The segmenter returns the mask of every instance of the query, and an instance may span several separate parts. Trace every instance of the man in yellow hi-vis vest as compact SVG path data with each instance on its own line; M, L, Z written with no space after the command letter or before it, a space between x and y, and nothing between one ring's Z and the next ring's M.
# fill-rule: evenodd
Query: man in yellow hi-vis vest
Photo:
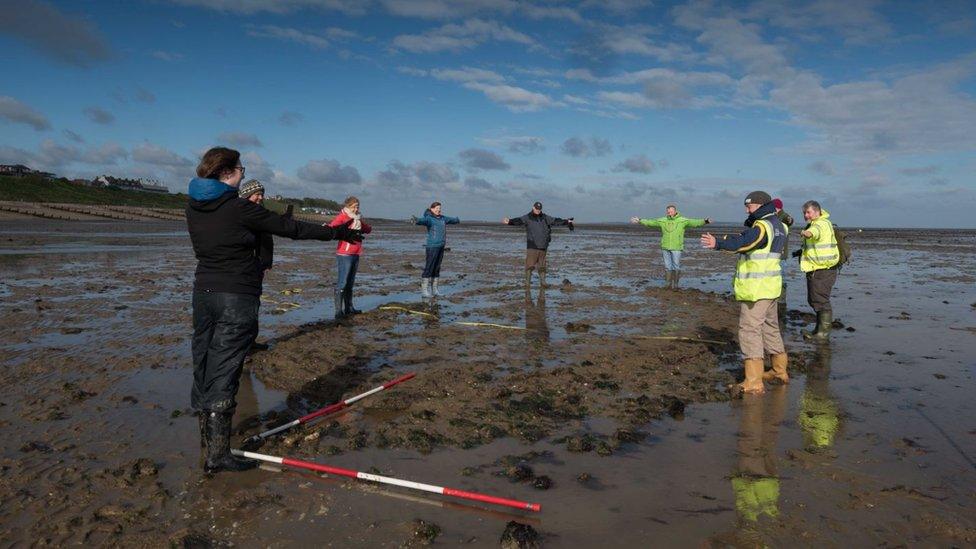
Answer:
M708 232L701 237L701 243L704 248L732 251L739 254L733 286L736 300L741 303L738 334L745 367L745 382L739 386L746 393L764 393L764 377L769 380L775 379L783 383L788 383L787 365L788 359L778 325L777 301L782 292L782 276L780 259L785 249L786 234L769 194L756 190L746 197L744 204L749 215L745 223L748 228L739 235L725 237L720 241ZM772 370L767 376L763 375L764 354L769 354Z
M818 202L812 200L806 202L803 206L804 219L809 223L801 233L804 239L800 255L800 269L806 274L808 302L817 314L817 323L814 330L803 334L805 339L828 340L832 323L832 309L829 296L837 278L837 269L840 259L840 254L834 230L827 211L821 208Z

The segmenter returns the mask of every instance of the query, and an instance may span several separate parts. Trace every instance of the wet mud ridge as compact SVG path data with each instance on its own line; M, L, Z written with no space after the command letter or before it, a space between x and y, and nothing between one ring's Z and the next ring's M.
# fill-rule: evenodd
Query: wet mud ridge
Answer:
M264 384L289 393L283 407L243 421L240 432L247 435L275 426L411 371L418 373L415 379L356 404L355 409L264 442L263 451L311 456L341 453L367 447L409 448L427 454L441 447L474 448L508 436L529 444L544 439L564 444L571 451L609 455L644 437L641 428L664 415L681 416L687 403L728 401L726 386L734 381L733 375L719 365L734 358L734 310L723 296L692 290L673 292L652 288L639 293L650 309L664 313L625 318L606 310L587 319L571 321L556 335L536 317L540 294L525 298L527 312L519 319L499 307L455 312L447 305L435 314L417 304L401 304L403 308L371 312L339 324L327 323L305 326L272 342L272 349L254 354L248 365ZM555 308L587 310L597 290L575 289L571 293L549 288L541 298ZM593 432L587 425L594 418L610 419L616 427L608 432ZM457 325L455 318L492 319L475 326Z

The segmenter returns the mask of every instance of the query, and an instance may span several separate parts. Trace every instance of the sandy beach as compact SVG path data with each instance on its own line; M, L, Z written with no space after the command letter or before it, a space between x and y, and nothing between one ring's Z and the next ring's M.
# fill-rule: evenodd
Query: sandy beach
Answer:
M971 395L976 361L976 231L851 230L854 261L842 271L834 292L835 328L830 345L804 344L799 331L812 323L802 276L791 262L784 333L794 381L757 397L731 399L725 387L742 376L735 331L738 309L729 292L734 256L699 249L696 231L688 231L681 291L664 290L657 233L626 225L583 226L554 235L548 290L526 293L520 282L524 232L498 225L464 224L450 230L440 297L433 306L419 298L423 228L380 220L366 243L357 283L357 306L367 312L339 325L330 319L335 272L334 243L276 241L275 265L265 282L259 339L272 345L246 362L234 428L239 440L412 371L417 378L355 404L350 409L262 442L258 451L541 503L542 513L511 512L397 489L270 467L239 474L203 475L196 420L190 407L190 296L195 262L183 222L153 219L143 222L0 219L0 521L0 538L10 545L343 546L496 545L510 520L533 526L546 546L904 545L962 546L976 543L976 412ZM742 478L775 479L775 495L750 508L741 491Z

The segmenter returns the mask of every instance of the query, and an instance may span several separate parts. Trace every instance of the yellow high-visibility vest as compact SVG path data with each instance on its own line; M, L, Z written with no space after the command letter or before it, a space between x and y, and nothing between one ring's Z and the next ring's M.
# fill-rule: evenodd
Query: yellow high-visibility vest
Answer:
M811 238L804 237L800 265L801 271L806 272L830 268L838 264L840 259L840 254L832 224L826 211L823 211L821 216L810 223L807 230L811 230L819 236Z
M775 299L781 296L782 288L782 280L781 253L772 252L772 246L775 235L772 222L763 219L755 221L766 233L766 243L764 247L739 254L733 287L736 300L752 302L764 299Z

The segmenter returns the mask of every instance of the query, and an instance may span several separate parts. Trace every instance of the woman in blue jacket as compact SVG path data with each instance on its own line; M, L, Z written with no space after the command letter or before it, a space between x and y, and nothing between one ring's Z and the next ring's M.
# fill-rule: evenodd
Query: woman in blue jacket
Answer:
M414 218L416 224L426 226L427 230L425 267L423 271L421 288L423 297L430 297L442 295L438 292L437 284L440 273L440 266L442 261L446 243L446 224L460 224L459 218L441 215L442 207L440 202L433 202L429 208L424 212L421 218Z

